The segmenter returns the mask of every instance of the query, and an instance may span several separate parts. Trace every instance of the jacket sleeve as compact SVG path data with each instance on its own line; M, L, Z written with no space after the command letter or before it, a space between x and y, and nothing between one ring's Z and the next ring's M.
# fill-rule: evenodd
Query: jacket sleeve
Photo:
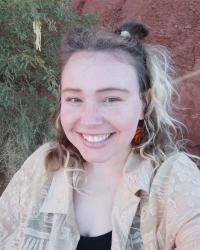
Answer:
M177 234L176 241L176 249L179 250L186 250L190 249L192 250L196 250L200 249L200 214L198 214L185 223L181 228Z
M174 231L173 233L175 236L175 242L176 250L187 250L189 249L196 250L200 249L200 172L196 165L184 154L181 154L181 157L177 160L176 165L173 172L173 178L171 178L170 188L170 192L168 206L170 203L170 208L173 215L169 221Z
M19 170L14 176L3 193L0 199L0 247L6 239L7 237L11 235L18 225L20 220L20 192L23 182L24 177L24 173L23 170Z
M35 175L39 174L40 169L44 168L44 163L43 165L42 159L44 159L45 154L49 148L49 144L44 144L29 157L24 163L11 180L7 187L0 198L0 248L1 250L5 243L12 234L20 224L20 219L28 204L31 197L30 190L33 189L32 184Z

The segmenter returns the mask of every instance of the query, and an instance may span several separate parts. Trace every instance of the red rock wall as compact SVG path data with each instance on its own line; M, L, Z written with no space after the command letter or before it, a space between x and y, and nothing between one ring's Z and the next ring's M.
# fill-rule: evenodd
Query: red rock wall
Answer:
M149 42L157 43L165 45L170 49L173 59L175 60L177 73L178 77L185 77L185 79L180 80L179 86L181 98L181 105L183 110L179 112L179 116L187 127L188 131L185 135L185 137L191 140L189 147L190 151L199 155L200 157L200 73L200 0L147 0L143 1L139 0L72 0L72 7L78 14L91 13L97 13L100 17L100 25L105 26L110 26L114 27L124 21L134 19L144 22L150 29L150 34L147 40Z

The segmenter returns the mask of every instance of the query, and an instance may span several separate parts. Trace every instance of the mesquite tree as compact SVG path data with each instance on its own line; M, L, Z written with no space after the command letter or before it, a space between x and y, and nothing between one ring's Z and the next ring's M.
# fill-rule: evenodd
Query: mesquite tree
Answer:
M6 172L9 177L18 169L25 158L41 144L52 136L53 131L50 125L50 118L55 106L55 97L58 83L57 62L57 53L60 37L69 27L77 25L83 25L88 26L97 22L98 17L94 15L86 15L78 16L71 10L69 1L63 0L1 0L0 3L0 149L0 174Z

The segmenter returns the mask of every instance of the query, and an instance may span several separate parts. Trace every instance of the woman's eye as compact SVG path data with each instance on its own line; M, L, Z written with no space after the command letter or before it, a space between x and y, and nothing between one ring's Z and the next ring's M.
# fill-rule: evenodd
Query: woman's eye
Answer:
M77 98L72 98L68 97L70 98L66 98L66 102L77 103L77 102L81 102L81 99Z
M104 102L109 103L117 102L122 101L120 98L112 97L108 97L104 99Z
M122 99L114 97L108 97L104 99L103 102L106 103L113 103L117 102L122 101ZM67 101L65 102L74 103L78 103L82 102L82 100L76 97L69 97L65 99Z

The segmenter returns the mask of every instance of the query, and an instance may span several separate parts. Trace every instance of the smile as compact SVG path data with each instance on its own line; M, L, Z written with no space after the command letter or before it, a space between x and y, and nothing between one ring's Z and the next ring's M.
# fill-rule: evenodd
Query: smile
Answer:
M116 132L112 133L114 132L110 133L102 134L97 135L99 134L91 135L93 134L88 134L80 133L81 138L82 136L83 142L86 146L93 147L98 147L105 146L108 141L112 136Z
M82 134L82 136L86 141L91 142L101 142L106 140L111 134L110 132L109 134L99 135L88 135Z

